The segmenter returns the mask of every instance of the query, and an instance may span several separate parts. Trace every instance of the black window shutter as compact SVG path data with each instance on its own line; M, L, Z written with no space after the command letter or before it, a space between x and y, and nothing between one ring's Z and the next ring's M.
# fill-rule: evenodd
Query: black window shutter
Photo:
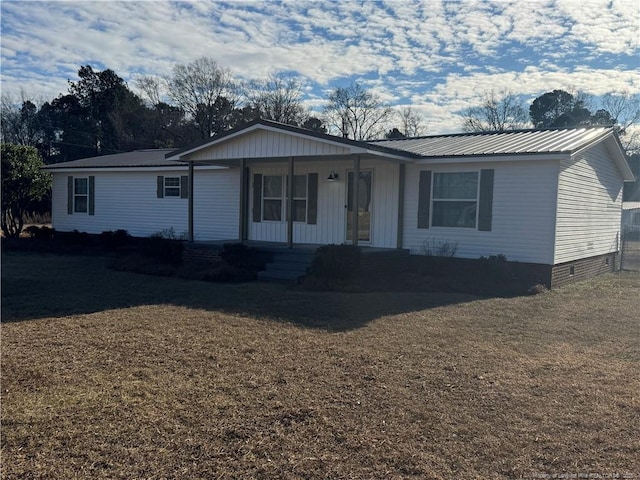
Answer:
M307 177L308 187L307 192L308 196L307 201L307 223L313 225L317 224L317 217L318 195L318 173L309 173Z
M189 177L187 176L181 176L181 184L180 197L184 199L189 198Z
M74 180L73 176L68 176L67 189L67 203L68 201L67 209L67 213L69 214L73 214L74 206Z
M418 214L417 227L421 229L428 229L429 227L430 208L431 198L431 179L432 171L420 171L419 182Z
M260 222L262 213L261 209L262 203L262 174L254 174L253 179L253 222Z
M157 176L157 198L163 198L164 196L164 177L162 176Z
M483 231L491 231L492 227L492 208L493 198L494 176L494 169L481 169L480 184L478 226L478 230Z
M95 215L95 176L89 176L88 179L88 215Z

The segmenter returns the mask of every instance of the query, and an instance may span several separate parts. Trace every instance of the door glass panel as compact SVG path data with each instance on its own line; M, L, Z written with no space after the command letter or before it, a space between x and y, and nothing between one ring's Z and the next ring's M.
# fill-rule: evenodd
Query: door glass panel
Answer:
M361 171L358 186L358 197L357 201L358 221L358 241L370 242L371 232L371 212L372 190L372 171L369 170L365 171ZM347 227L347 241L353 241L353 200L354 172L348 172Z

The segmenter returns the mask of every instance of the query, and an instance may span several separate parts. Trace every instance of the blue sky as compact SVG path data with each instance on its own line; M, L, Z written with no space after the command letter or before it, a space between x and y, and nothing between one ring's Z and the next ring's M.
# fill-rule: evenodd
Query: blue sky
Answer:
M111 68L133 88L136 75L169 75L175 63L187 63L201 56L210 56L240 79L259 78L280 70L299 75L305 86L305 104L319 112L328 92L357 80L396 108L410 106L423 117L428 134L461 131L460 110L479 104L485 92L507 90L521 95L527 102L552 89L578 90L597 96L614 90L640 94L639 53L639 8L637 0L416 1L408 0L370 1L210 1L180 2L158 1L1 1L1 92L47 101L67 91L67 80L76 80L79 66L89 64L96 69Z

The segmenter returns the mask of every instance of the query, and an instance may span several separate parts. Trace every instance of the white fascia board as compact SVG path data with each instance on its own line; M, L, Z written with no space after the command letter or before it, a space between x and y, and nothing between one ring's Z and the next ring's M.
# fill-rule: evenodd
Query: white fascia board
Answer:
M392 160L397 160L409 163L416 161L416 158L412 156L411 157L400 154L396 154L374 150L362 149L365 154ZM356 154L360 154L360 152L355 152Z
M571 157L569 153L554 153L550 154L546 153L544 154L525 154L503 155L490 155L470 156L448 157L426 157L422 159L413 160L417 164L448 164L498 162L517 162L537 160L560 160Z
M146 172L169 171L188 171L188 167L186 163L185 166L169 166L165 167L161 166L145 167L85 167L57 168L47 169L43 171L54 173L58 173L97 172ZM194 170L227 170L229 167L213 165L199 166L194 166Z

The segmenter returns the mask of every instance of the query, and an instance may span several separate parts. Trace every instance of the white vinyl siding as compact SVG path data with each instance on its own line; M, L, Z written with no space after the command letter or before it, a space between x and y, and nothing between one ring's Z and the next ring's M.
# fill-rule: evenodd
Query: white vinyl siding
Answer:
M312 225L302 222L293 222L293 243L308 244L341 244L346 242L346 187L347 171L353 169L353 159L346 159L342 161L309 162L305 161L295 162L294 175L318 174L318 192L317 223ZM375 160L361 162L361 170L374 169L371 242L367 245L388 248L396 248L398 219L398 190L399 166L393 163ZM280 242L287 242L287 222L253 222L249 217L249 239L257 241ZM251 182L254 182L254 174L287 176L286 162L251 166ZM331 182L326 180L332 170L339 175L338 180ZM253 204L253 198L251 193L249 213ZM254 192L251 185L249 191Z
M618 251L621 215L623 179L617 168L610 158L603 143L599 144L561 163L559 176L557 202L558 206L556 232L556 246L554 260L556 264Z
M339 155L348 153L348 148L341 145L290 134L277 132L260 130L249 133L237 138L233 138L221 143L189 155L189 159L198 160L227 159L280 157L284 158L294 156Z
M186 235L188 228L188 202L179 197L157 198L157 176L176 177L187 174L186 166L179 176L176 171L153 171L91 172L95 177L95 197L96 213L92 216L67 214L67 176L72 174L54 172L52 210L53 228L60 231L80 231L97 234L105 231L123 229L135 236L148 236L172 228L177 235ZM220 240L237 239L239 230L239 170L196 170L194 178L194 236L196 240ZM75 171L72 176L80 178L88 175Z
M410 248L412 254L423 254L425 244L431 246L446 243L457 243L456 256L466 258L503 254L510 260L524 262L551 264L553 260L553 251L555 203L558 167L558 161L544 160L543 161L513 162L507 161L459 165L460 166L431 164L425 165L407 165L406 176L403 234L403 248ZM468 228L446 227L417 228L419 175L420 170L430 170L435 174L443 172L461 172L479 171L483 169L494 169L494 182L491 232Z

